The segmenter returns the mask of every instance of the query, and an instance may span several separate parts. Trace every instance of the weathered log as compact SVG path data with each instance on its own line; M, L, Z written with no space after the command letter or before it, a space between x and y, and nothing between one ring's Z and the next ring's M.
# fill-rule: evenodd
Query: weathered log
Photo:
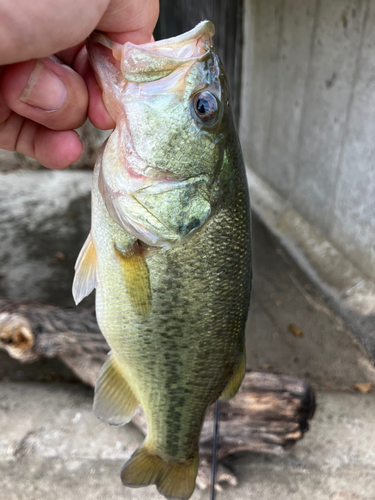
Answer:
M218 460L240 451L247 451L279 455L294 445L308 429L308 420L312 418L315 410L315 400L313 391L307 383L293 377L267 372L247 372L239 393L231 401L220 404L220 440L218 452ZM105 340L101 334L95 318L95 310L78 308L70 310L28 302L17 302L0 299L0 347L21 362L29 362L44 357L59 357L83 382L94 386L109 349ZM209 407L202 431L200 443L200 453L203 461L197 483L201 488L209 485L209 470L212 445L213 409ZM138 409L132 422L145 433L146 423L142 410ZM236 478L222 466L219 470L219 480L235 484Z

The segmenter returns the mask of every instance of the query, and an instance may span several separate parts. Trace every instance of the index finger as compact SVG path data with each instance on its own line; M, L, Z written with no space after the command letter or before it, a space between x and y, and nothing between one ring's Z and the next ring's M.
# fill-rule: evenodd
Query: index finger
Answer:
M104 32L109 38L119 43L131 42L137 44L148 43L151 39L159 14L159 0L112 0L97 26L97 29Z
M129 42L136 44L147 43L154 40L152 34L156 24L159 12L159 0L112 0L107 10L104 14L97 28L105 33L112 40L122 44ZM89 94L89 100L88 115L90 120L96 128L107 129L114 128L115 124L106 109L102 97L101 91L89 64L85 47L80 46L75 49L70 49L59 54L62 59L71 63L74 58L73 68L85 79Z

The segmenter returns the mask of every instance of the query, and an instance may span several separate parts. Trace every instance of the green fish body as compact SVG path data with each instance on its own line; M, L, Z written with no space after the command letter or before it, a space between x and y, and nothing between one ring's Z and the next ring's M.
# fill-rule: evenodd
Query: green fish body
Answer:
M245 172L240 148L230 109L226 76L212 46L213 24L205 21L189 32L176 38L139 46L128 43L121 47L97 33L88 43L88 51L102 89L106 105L117 125L96 163L93 185L92 230L78 258L73 292L77 303L96 287L96 319L112 351L96 384L94 411L98 417L114 425L121 425L130 421L139 403L143 407L149 432L144 443L125 465L121 473L123 484L130 486L156 485L160 493L169 498L188 499L193 493L198 464L198 442L207 407L219 398L229 399L237 392L245 372L245 345L244 332L250 297L251 259L249 202Z

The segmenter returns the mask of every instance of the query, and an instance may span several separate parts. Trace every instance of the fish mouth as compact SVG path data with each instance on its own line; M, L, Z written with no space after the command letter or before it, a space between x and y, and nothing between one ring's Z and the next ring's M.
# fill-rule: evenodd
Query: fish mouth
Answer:
M178 68L195 62L201 59L208 53L213 50L212 38L215 32L214 25L209 21L203 21L194 28L188 32L181 35L164 40L138 45L128 42L122 45L111 40L99 31L95 31L91 34L86 43L90 60L100 81L108 75L108 68L103 71L103 60L107 66L114 65L126 81L138 83L154 81L166 77ZM103 52L104 47L109 50Z

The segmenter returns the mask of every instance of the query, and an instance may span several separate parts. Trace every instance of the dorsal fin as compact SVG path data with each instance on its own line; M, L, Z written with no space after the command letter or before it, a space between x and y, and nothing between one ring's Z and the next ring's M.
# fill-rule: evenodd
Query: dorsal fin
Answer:
M96 272L97 262L96 250L92 240L91 230L85 242L77 259L75 267L75 275L73 283L73 290L72 288L73 295L76 305L84 298L93 291L97 284Z

